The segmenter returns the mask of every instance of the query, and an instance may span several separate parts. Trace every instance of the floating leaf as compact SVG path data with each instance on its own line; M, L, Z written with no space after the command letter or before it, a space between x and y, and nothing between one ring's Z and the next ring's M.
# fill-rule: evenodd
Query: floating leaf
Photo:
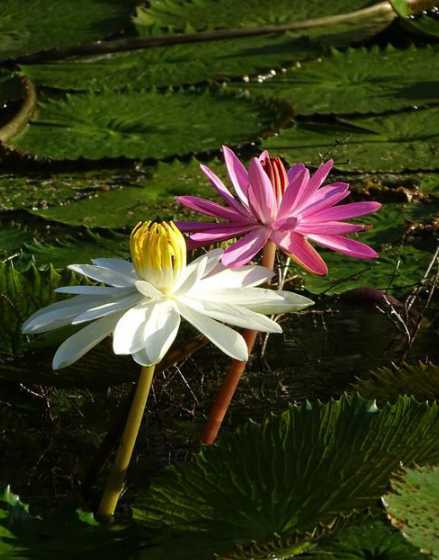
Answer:
M328 525L340 516L372 506L383 493L392 474L400 468L400 464L438 462L439 409L437 404L420 404L410 398L401 398L394 404L378 409L374 403L357 396L343 398L323 405L315 402L291 408L281 415L269 418L261 425L249 422L235 433L222 438L216 446L206 447L189 464L169 468L137 502L137 517L150 526L166 527L218 540L219 535L224 543L243 544L253 541L264 542L275 537L311 531L321 523Z
M34 312L40 308L53 302L57 297L54 291L57 286L68 284L72 276L69 271L60 274L50 267L45 270L39 270L33 265L23 272L19 272L10 263L0 264L0 353L7 354L13 354L22 350L26 345L26 339L21 333L21 324Z
M318 165L322 159L334 158L337 168L344 171L393 172L417 170L439 170L439 108L425 109L401 113L341 119L325 123L307 120L295 123L291 128L280 131L278 135L270 138L265 142L265 147L280 154L289 161L302 161L307 164Z
M430 14L424 14L419 16L403 18L401 21L402 27L416 35L426 36L430 38L439 38L438 6L436 7L434 12Z
M121 93L109 91L101 94L83 94L67 95L64 100L47 99L41 102L38 117L19 135L11 142L19 149L40 156L56 159L74 159L82 157L92 159L125 157L130 158L161 158L215 149L222 143L237 144L252 140L266 130L271 128L279 117L279 109L238 99L231 96L189 92L170 92L163 94L151 91Z
M148 169L146 174L137 176L136 182L130 180L130 176L126 177L124 181L125 186L107 191L95 191L92 196L78 201L70 201L62 206L39 210L33 212L39 216L51 220L73 225L83 225L89 227L121 228L130 227L147 218L152 219L156 216L161 219L175 219L177 214L181 217L183 210L181 206L175 203L175 195L194 194L210 197L212 190L204 175L200 170L200 163L192 159L188 164L177 161L167 164L159 163L153 168ZM211 160L208 166L219 174L223 169L223 163L217 160Z
M23 88L20 80L18 76L9 72L0 69L0 102L3 104L11 101L15 101L20 99L23 95Z
M368 520L360 525L356 525L342 529L333 537L321 543L312 553L311 559L317 560L425 560L425 556L405 540L400 533L381 521Z
M131 0L77 0L73 3L69 0L27 0L25 10L21 0L3 0L0 9L0 60L12 58L53 48L72 46L101 39L122 29L129 25L129 15L135 3Z
M414 396L418 402L439 400L439 367L429 363L426 364L420 363L416 365L410 365L406 364L400 367L396 366L392 368L384 367L372 372L368 378L362 379L353 384L352 389L368 399L376 399L381 402L389 401L394 402L403 394Z
M42 86L80 91L92 90L99 91L106 88L117 89L126 89L127 85L133 90L142 90L146 88L192 84L214 79L220 80L261 70L267 70L275 66L304 59L321 52L321 48L305 38L298 38L283 34L208 42L204 43L182 44L89 57L81 57L67 61L21 66L22 72Z
M369 3L364 0L339 0L329 3L323 4L317 0L296 0L293 4L287 0L276 0L268 4L255 0L249 0L238 4L232 0L223 0L220 4L214 0L151 0L147 8L138 8L135 20L137 26L149 27L153 30L159 28L171 29L175 31L187 31L187 28L197 30L219 28L255 27L268 24L272 25L303 21L309 19L342 14L366 7Z
M377 113L439 102L439 80L434 80L439 71L439 48L431 46L423 48L396 49L392 47L381 49L377 46L370 49L349 49L344 52L333 50L331 56L295 65L284 73L280 73L263 81L257 79L246 85L233 84L234 88L245 87L244 91L254 95L287 101L298 115L338 113Z
M403 533L410 542L421 549L433 559L439 559L439 467L419 467L406 470L404 476L396 478L392 481L392 493L388 493L384 499L385 506L392 521Z

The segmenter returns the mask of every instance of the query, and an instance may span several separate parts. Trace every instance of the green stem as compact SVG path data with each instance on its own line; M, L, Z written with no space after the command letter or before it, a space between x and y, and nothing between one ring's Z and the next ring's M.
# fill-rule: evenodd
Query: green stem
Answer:
M97 513L97 517L103 521L107 521L111 520L116 508L118 501L123 489L126 474L132 455L141 424L149 394L153 378L155 366L151 366L142 368L131 407L128 416L127 421L116 456L115 461L107 481L104 491Z

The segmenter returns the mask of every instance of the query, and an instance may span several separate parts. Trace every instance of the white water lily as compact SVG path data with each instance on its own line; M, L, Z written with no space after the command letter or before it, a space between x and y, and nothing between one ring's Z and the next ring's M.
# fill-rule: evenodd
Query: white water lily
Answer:
M131 355L136 362L143 366L155 364L161 361L175 339L182 316L228 356L243 361L248 359L247 345L242 335L223 323L265 332L281 333L281 327L265 315L301 310L313 304L312 300L290 292L256 288L272 276L272 272L263 267L250 265L239 269L226 269L220 262L223 250L213 250L187 265L185 240L173 223L157 224L146 222L135 227L131 235L131 249L132 263L118 258L104 258L92 260L93 264L71 265L69 269L108 286L70 286L59 288L55 291L75 295L70 299L55 303L35 313L23 324L22 331L28 334L41 333L71 324L76 325L93 321L61 343L53 359L53 369L59 369L71 365L106 337L113 334L113 349L116 354Z

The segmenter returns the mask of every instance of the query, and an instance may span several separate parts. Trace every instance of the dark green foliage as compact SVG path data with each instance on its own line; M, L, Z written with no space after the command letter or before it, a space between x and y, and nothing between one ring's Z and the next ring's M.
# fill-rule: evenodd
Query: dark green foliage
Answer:
M176 31L186 31L190 29L203 30L201 29L248 27L289 23L318 17L335 15L360 9L368 5L366 0L337 0L331 3L323 4L317 0L298 0L292 3L287 0L278 0L265 4L257 0L249 0L238 4L232 0L224 0L219 3L214 0L153 0L148 8L138 10L135 20L136 24L154 30L160 28Z
M75 560L79 558L92 559L99 556L115 560L123 557L129 560L134 552L140 548L140 534L135 527L128 528L115 526L108 528L99 526L91 513L71 510L62 511L43 519L29 513L29 506L25 504L7 488L0 495L0 558L6 560L14 558L18 560L55 560L61 557L67 560Z
M302 161L309 164L317 165L323 159L333 158L338 169L345 171L391 172L425 170L439 170L438 152L439 138L439 109L433 108L425 110L415 110L402 113L337 119L326 123L308 120L298 122L290 128L283 130L265 142L265 147L278 153L290 161Z
M401 398L394 404L378 409L372 402L356 397L345 397L324 405L317 402L304 404L265 421L262 425L247 424L236 433L222 439L217 446L204 448L189 465L170 468L136 504L144 510L140 517L149 525L189 531L232 543L264 542L276 535L286 535L311 531L320 523L329 524L339 516L374 505L386 488L391 474L399 469L400 463L433 463L439 460L439 450L436 444L439 433L438 405L417 404L413 399Z
M130 22L129 16L134 6L133 0L76 0L72 2L68 0L27 0L25 7L20 0L3 0L0 7L0 60L8 59L53 48L72 46L100 39L128 27Z
M439 399L439 367L429 363L426 364L420 363L416 365L410 365L406 364L400 367L395 367L391 368L385 367L381 368L376 371L371 373L369 378L358 380L352 387L353 390L358 392L364 397L368 399L376 399L380 402L395 402L402 394L414 396L419 402L428 401L434 401Z
M101 94L84 94L68 95L62 100L47 99L40 102L38 116L27 129L13 140L13 145L17 148L36 155L54 159L72 159L85 158L93 160L103 158L160 158L216 149L222 143L239 144L250 140L274 126L281 113L279 108L236 99L232 96L179 91L160 94L152 91L118 93L107 91Z
M44 270L38 270L33 264L25 272L19 272L12 264L0 264L0 361L8 355L21 352L27 345L26 338L20 332L22 323L34 312L40 308L53 302L58 296L53 292L58 286L68 284L73 275L67 271L60 275L52 266Z
M361 524L342 529L332 538L326 539L308 556L309 560L425 560L425 556L413 546L408 543L399 532L383 522L370 519Z
M391 521L401 530L408 540L427 554L429 558L439 559L439 467L418 467L406 470L404 475L392 480L392 492L387 494L383 500Z
M130 89L141 90L147 88L190 84L239 76L303 59L319 53L322 48L305 38L286 35L270 35L266 36L208 42L202 45L196 44L184 44L151 48L139 51L130 51L99 56L78 58L73 60L43 64L21 66L22 72L39 84L52 87L79 91L94 90L99 91L106 88L125 89L129 85Z
M342 52L334 50L330 56L292 66L289 70L261 82L256 78L248 85L242 87L251 94L268 98L281 99L289 103L297 115L318 114L377 113L439 102L439 80L434 79L439 73L439 48L432 46L422 48L410 48L405 50L388 47L382 50L378 47L353 49Z

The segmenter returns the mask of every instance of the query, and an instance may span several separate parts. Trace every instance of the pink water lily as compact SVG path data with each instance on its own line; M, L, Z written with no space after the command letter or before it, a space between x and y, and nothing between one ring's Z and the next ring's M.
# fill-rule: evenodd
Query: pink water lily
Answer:
M278 158L270 158L267 150L252 160L247 170L232 150L224 145L223 152L227 171L235 192L234 196L217 175L206 166L201 165L202 170L225 202L224 206L210 200L194 196L179 196L176 200L187 207L208 216L221 219L221 223L179 222L177 227L190 234L190 245L194 247L241 237L225 250L222 259L224 265L230 267L240 267L250 262L270 240L307 270L321 276L328 272L327 265L309 241L342 254L361 259L372 259L379 256L370 246L347 237L347 234L363 231L367 226L344 221L377 211L382 206L377 202L359 202L338 204L350 194L349 185L341 181L322 186L333 165L332 159L321 165L312 176L304 164L293 165L287 172Z

